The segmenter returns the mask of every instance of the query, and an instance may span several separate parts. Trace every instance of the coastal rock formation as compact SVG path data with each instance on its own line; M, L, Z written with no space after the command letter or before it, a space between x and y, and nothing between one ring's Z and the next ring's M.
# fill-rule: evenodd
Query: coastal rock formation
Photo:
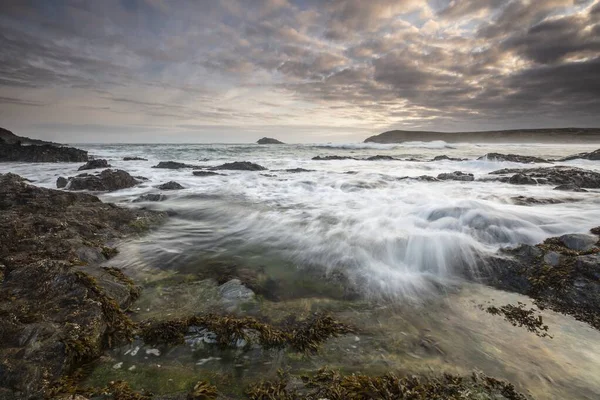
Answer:
M23 145L19 143L11 144L0 141L0 162L62 162L88 162L88 152L70 147L62 147L51 145Z
M19 136L8 130L0 127L0 143L15 144L19 143L25 145L55 145L60 146L56 143L37 139L32 139L28 137Z
M95 169L104 168L110 168L111 166L106 159L95 159L89 161L85 164L82 166L78 168L78 171Z
M257 164L245 161L241 162L237 161L236 162L226 163L219 166L213 167L210 169L215 170L231 170L252 171L257 171L266 170L267 168Z
M155 187L161 190L177 190L184 189L184 187L180 184L174 181L172 181L156 186Z
M469 173L464 173L460 171L454 171L456 172L448 173L443 173L438 175L437 178L439 180L445 180L466 181L474 181L474 175Z
M191 173L195 176L203 177L212 176L225 176L225 174L222 174L211 171L207 171L199 170L198 171L194 171Z
M562 184L564 185L560 185L554 188L554 190L564 191L581 192L588 192L587 190L583 189L577 185L573 184Z
M132 201L133 202L135 203L140 202L158 202L163 201L167 199L167 196L163 194L145 194L141 196L140 196Z
M107 242L128 235L140 233L165 218L164 214L141 210L130 210L103 203L96 197L85 193L73 193L36 187L28 184L18 175L6 174L0 176L0 262L4 266L0 295L0 398L21 399L42 399L49 386L81 364L98 356L104 347L114 345L130 337L133 325L123 311L140 292L121 271L102 268L91 263L104 260L114 254L115 250L105 246Z
M278 140L273 138L263 137L257 141L257 144L284 144L284 143Z
M526 156L511 154L490 153L478 158L478 160L501 161L513 162L518 163L548 163L549 161L538 157L530 156Z
M317 156L312 158L312 160L321 161L340 160L358 160L358 159L354 157L344 156L331 155L327 156Z
M140 182L124 170L117 170L107 169L96 175L86 174L88 173L81 174L74 177L70 177L65 189L72 190L108 191L114 191L132 187L138 184Z
M178 169L193 168L197 168L197 166L178 162L170 161L163 161L156 165L151 168L164 169Z
M431 161L442 161L446 160L451 161L465 161L468 159L460 158L456 158L450 157L446 155L441 155L433 158Z
M600 149L595 150L595 151L587 153L581 153L562 158L558 161L567 161L577 159L582 159L593 160L597 161L600 160Z
M139 157L125 157L124 156L123 161L148 161L147 159Z
M373 156L366 158L366 160L371 161L386 161L397 160L394 157L385 155L376 155L374 156Z
M600 188L600 173L575 167L561 166L554 167L521 169L517 168L509 169L503 169L491 172L490 175L511 175L511 177L505 177L496 179L505 182L523 184L537 184L566 185L571 184L583 188Z

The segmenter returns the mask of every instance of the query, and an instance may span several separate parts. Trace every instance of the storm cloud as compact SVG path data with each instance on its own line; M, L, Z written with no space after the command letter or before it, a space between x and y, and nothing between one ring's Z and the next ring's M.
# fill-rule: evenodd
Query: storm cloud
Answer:
M205 0L201 1L133 0L80 1L6 0L0 6L0 125L18 133L64 141L255 141L257 136L269 134L290 142L358 140L387 129L477 130L530 127L600 126L600 0Z

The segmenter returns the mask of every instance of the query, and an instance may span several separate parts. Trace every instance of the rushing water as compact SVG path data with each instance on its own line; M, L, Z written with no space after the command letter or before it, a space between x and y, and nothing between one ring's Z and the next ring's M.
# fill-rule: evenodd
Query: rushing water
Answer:
M278 320L290 313L300 316L323 309L355 324L364 334L331 340L317 357L300 360L289 354L222 354L210 349L142 349L131 354L140 343L113 352L90 379L100 384L113 379L125 379L161 392L183 388L200 376L234 371L240 379L272 376L279 366L302 371L322 365L378 373L391 369L418 372L440 370L467 374L475 368L510 381L538 398L600 398L600 334L586 325L547 310L542 313L555 339L541 338L482 311L478 306L490 302L496 305L528 300L524 297L460 282L464 270L479 271L482 259L505 246L539 242L550 236L587 231L600 222L600 198L597 191L582 193L555 191L552 186L520 186L488 181L460 182L428 182L397 179L457 171L473 173L476 179L488 177L488 173L501 168L568 165L600 171L600 163L586 160L530 165L476 159L490 151L553 158L596 149L595 145L449 144L442 142L418 142L395 145L364 144L290 145L78 145L97 158L107 158L112 166L150 180L133 188L99 195L104 201L168 211L171 216L166 225L142 238L120 244L120 254L109 263L127 270L136 280L146 283L135 318L172 316L212 310L219 306L215 282L194 280L194 273L216 261L233 262L279 281L278 301L262 301L246 312ZM32 180L37 186L54 187L58 176L75 176L80 164L36 164L0 163L0 172L14 172ZM151 167L167 159L207 167L233 161L250 161L266 167L268 171L222 171L222 176L194 177L190 169L168 170ZM186 187L182 190L163 192L168 198L163 202L133 203L141 194L161 192L153 186L173 180ZM380 154L412 161L311 161L317 155L340 155L363 159ZM335 276L343 270L344 284L359 290L358 300L321 277ZM563 200L563 203L525 206L515 204L515 196ZM467 161L428 161L443 154ZM126 156L140 156L149 161L120 161ZM294 173L286 169L303 168L311 171Z

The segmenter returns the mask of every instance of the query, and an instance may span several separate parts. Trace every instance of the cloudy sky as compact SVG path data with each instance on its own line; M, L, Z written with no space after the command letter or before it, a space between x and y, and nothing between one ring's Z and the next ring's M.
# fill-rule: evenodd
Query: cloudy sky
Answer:
M248 142L267 135L291 142L356 141L388 129L478 130L532 127L600 126L600 0L119 0L38 0L2 0L0 7L0 125L19 134L69 142Z

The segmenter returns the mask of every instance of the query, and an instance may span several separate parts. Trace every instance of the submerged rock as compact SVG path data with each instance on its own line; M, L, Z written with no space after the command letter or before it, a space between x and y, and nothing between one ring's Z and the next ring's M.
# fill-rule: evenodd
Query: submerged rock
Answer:
M161 190L180 190L185 188L180 184L174 181L171 181L160 185L154 186L157 188Z
M469 173L464 173L460 171L454 171L456 172L448 173L443 173L438 175L437 178L439 180L446 180L467 181L474 181L474 175Z
M140 202L158 202L163 201L167 199L167 196L162 194L145 194L141 196L140 196L132 201L133 202L135 203Z
M288 169L284 170L285 172L294 173L315 172L313 171L315 170L311 170L302 168L296 168L292 169Z
M163 169L176 169L193 168L197 168L197 166L192 165L178 162L170 161L162 161L157 164L157 165L152 167L152 168Z
M532 179L528 181L537 184L565 185L570 184L584 188L600 188L600 173L580 168L563 166L556 166L554 167L522 169L517 168L509 169L503 169L491 172L490 175L498 175L519 174ZM510 178L504 177L496 180L510 183ZM524 182L523 178L520 178L520 182Z
M366 160L371 161L386 161L397 160L397 159L391 156L383 155L377 155L373 156L366 158Z
M522 196L518 196L510 198L514 204L521 205L532 205L537 204L541 205L546 204L558 204L563 203L569 201L575 201L575 199L566 199L544 198L538 198Z
M123 161L148 161L147 159L139 157L125 157L124 156Z
M478 160L501 161L513 162L518 163L548 163L549 161L538 157L532 156L526 156L511 154L490 153L478 158Z
M339 160L358 160L358 159L354 157L344 156L331 155L327 156L317 156L312 158L312 160L320 161Z
M554 190L564 191L581 192L588 192L587 190L583 189L577 185L573 184L562 184L564 185L560 185L554 188Z
M219 166L213 167L210 169L215 170L232 170L253 171L260 171L268 169L257 164L245 161L241 162L237 161L236 162L226 163Z
M224 174L222 174L211 171L207 171L199 170L198 171L194 171L191 173L195 176L203 177L212 176L227 176Z
M514 175L508 179L508 183L520 185L531 184L535 185L536 183L537 185L537 180L531 177L524 174L519 173Z
M95 159L89 161L85 164L82 166L78 168L78 171L95 169L104 168L110 168L111 166L106 159Z
M257 144L284 144L284 143L278 140L273 138L263 137L257 141Z
M460 158L456 158L450 157L446 155L441 155L433 158L431 161L442 161L446 160L451 161L465 161L468 159Z
M22 145L19 143L11 144L4 142L0 142L0 162L8 162L12 161L23 162L88 162L88 152L70 147L66 147L50 145Z
M243 285L239 279L232 279L220 286L218 290L223 302L224 307L229 311L232 311L238 308L243 304L255 301L255 293L250 289Z
M109 191L114 191L132 187L138 184L140 182L124 170L113 170L109 169L102 171L99 175L82 174L69 178L66 189L71 190Z

